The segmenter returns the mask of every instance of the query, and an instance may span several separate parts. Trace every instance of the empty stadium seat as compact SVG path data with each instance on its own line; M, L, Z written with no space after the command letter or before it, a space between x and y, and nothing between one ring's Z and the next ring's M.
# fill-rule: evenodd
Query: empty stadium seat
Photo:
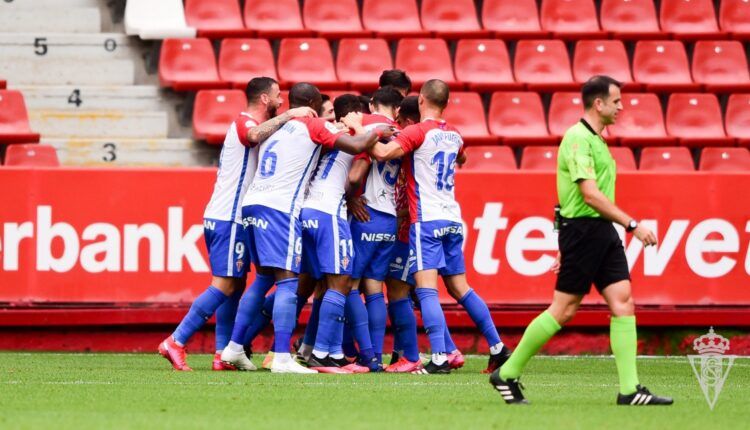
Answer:
M558 139L549 135L545 119L544 110L540 96L535 92L495 92L492 96L489 109L488 122L490 133L501 138L501 143L512 146L533 145L551 145L556 143Z
M542 91L561 91L578 89L579 85L573 81L567 49L563 41L559 40L522 40L517 43L514 62L514 70L516 81L527 84L529 90Z
M676 143L676 139L667 135L664 123L664 117L661 104L656 94L650 93L622 93L623 110L619 113L615 124L609 126L608 130L611 135L619 140L621 145L630 147L651 146L668 146Z
M497 38L514 40L519 39L538 39L547 37L550 33L542 30L539 21L539 14L535 0L516 0L512 1L502 0L484 0L482 10L482 22L485 29L492 31Z
M740 145L750 147L750 94L732 94L729 98L727 103L725 121L726 132L729 136L737 139Z
M726 147L718 148L720 147L710 148L702 148L699 166L699 170L704 171L722 172L731 171L750 171L750 151L746 148Z
M713 94L699 93L675 93L670 95L666 115L666 128L668 134L678 138L681 145L692 146L731 146L735 141L725 135L721 111L717 97Z
M142 39L188 38L196 36L196 29L186 25L184 6L182 0L128 0L126 4L124 21L127 34L138 36Z
M28 114L23 96L20 91L12 90L0 90L0 144L11 143L34 142L38 142L40 137L38 133L34 133L30 128Z
M593 0L542 0L541 5L540 16L541 26L543 30L550 31L556 38L560 38L568 40L576 40L588 38L595 39L605 38L608 34L600 30L595 6Z
M421 24L416 0L364 0L362 8L362 22L365 29L370 31L375 32L376 36L390 39L424 37L428 37L430 33L422 28Z
M531 146L523 148L520 168L523 170L529 170L555 172L557 168L557 158L558 146Z
M618 173L628 171L636 171L637 169L635 158L633 153L631 149L626 147L622 147L610 146L609 151L616 163L616 169Z
M675 38L683 40L710 39L722 38L726 35L719 30L712 0L661 0L660 17L660 21L662 30L672 34Z
M197 29L197 35L200 37L217 38L250 36L253 32L245 28L243 22L240 7L238 0L185 0L185 17L188 25Z
M682 147L650 147L643 149L641 153L639 170L644 171L695 171L694 163L688 148Z
M656 11L653 0L602 0L600 16L601 26L603 30L613 33L617 39L626 40L661 39L667 39L669 34L660 30L656 15Z
M548 117L548 123L550 134L554 136L563 136L567 129L577 123L582 116L584 111L580 92L558 92L553 94L550 103Z
M305 0L303 3L303 19L306 28L315 31L318 36L330 38L353 37L366 37L371 36L370 32L363 29L356 0Z
M413 82L415 90L419 88L424 82L430 79L441 79L453 87L461 88L454 75L447 43L442 39L401 39L398 43L395 62L395 68L405 70Z
M706 85L706 89L711 92L731 92L750 91L750 73L744 47L740 41L698 41L695 45L693 52L692 65L692 75L695 82Z
M430 31L435 32L439 37L446 38L482 38L490 35L489 31L482 29L478 21L476 8L473 0L421 0L421 19L424 29Z
M509 55L506 45L502 40L488 39L464 39L457 43L454 68L457 79L467 85L469 89L476 91L515 90L522 89L523 85L514 81Z
M14 144L7 147L4 164L8 166L41 167L54 167L59 166L59 161L54 147L44 144L37 144Z
M691 77L686 50L682 42L678 41L640 41L636 43L633 61L633 74L635 81L645 85L648 91L659 92L694 91L700 89L700 85L693 82Z
M591 77L595 75L607 75L612 77L623 83L626 90L636 90L640 85L633 82L628 57L624 44L618 40L581 40L576 43L575 51L573 59L573 75L576 82L585 82Z
M339 82L335 72L333 58L328 41L322 38L290 38L281 40L277 65L279 77L283 84L287 85L298 82L309 82L321 88L338 88L346 85Z
M229 126L236 118L238 114L244 110L247 106L247 100L243 91L239 90L202 90L197 93L193 111L193 138L205 140L210 144L220 144L223 142Z
M381 72L393 67L390 51L387 42L382 39L342 39L339 44L336 62L336 69L339 79L348 83L354 88L367 91L377 89Z
M750 16L750 2L743 0L721 0L719 12L719 19L720 29L725 32L729 32L733 38L746 41L750 40L750 20L746 17Z
M495 136L491 136L488 132L484 109L480 95L474 92L451 92L449 100L444 113L444 119L450 124L456 127L462 135L464 142L468 145L489 145L498 143L499 139Z
M312 31L305 28L302 21L299 0L245 0L243 14L246 28L257 32L258 36L270 38L297 37L303 37L312 35Z
M204 38L197 39L167 39L163 41L160 53L159 66L159 79L162 86L170 87L177 91L218 88L222 88L227 86L219 77L213 49L209 40Z
M517 168L515 159L512 149L507 146L474 146L465 148L465 153L467 158L466 163L460 168L465 171L489 171L493 172L500 171L515 171Z
M272 49L267 39L223 39L221 45L218 63L218 72L221 80L231 83L232 87L244 89L249 81L254 77L263 76L277 79L276 69Z

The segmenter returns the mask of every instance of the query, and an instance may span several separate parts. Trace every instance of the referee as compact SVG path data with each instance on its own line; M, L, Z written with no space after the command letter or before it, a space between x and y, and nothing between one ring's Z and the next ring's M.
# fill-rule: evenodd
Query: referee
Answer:
M671 398L655 396L639 383L636 366L637 341L636 326L628 266L622 243L612 223L616 222L624 227L646 246L657 244L655 235L614 204L616 171L616 165L601 134L605 126L613 124L622 108L620 88L622 84L608 76L594 76L582 86L582 98L585 111L582 119L567 130L560 145L558 156L557 189L560 207L559 255L551 270L558 275L551 305L531 322L509 360L491 375L490 382L500 393L506 403L527 403L520 389L519 378L526 364L557 331L574 316L584 296L589 293L592 283L607 302L612 315L610 322L610 341L619 377L620 388L616 403L620 405L669 405L673 403Z

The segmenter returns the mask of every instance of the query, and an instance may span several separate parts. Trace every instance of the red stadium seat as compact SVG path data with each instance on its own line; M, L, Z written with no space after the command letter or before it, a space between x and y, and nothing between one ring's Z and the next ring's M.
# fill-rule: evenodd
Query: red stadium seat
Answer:
M367 91L377 89L380 75L384 69L391 69L393 65L389 48L385 40L381 39L342 39L339 44L336 65L337 74L340 80L350 83L353 88Z
M682 42L678 41L640 41L636 44L633 62L633 75L636 82L646 85L646 89L651 92L666 92L695 91L700 89L700 85L693 82L691 77L686 50Z
M40 137L38 133L34 133L30 128L28 114L23 96L20 91L12 90L0 90L0 144L11 143L38 142Z
M305 27L316 32L317 36L330 38L353 37L367 37L372 35L372 33L363 29L356 0L305 0L303 3L303 16Z
M328 89L346 87L345 83L339 82L335 72L333 58L328 41L322 38L290 38L281 40L278 57L278 75L282 82L286 85L298 82L309 82L319 87Z
M7 83L4 79L0 79L0 90L5 89L6 89L7 85Z
M416 0L364 0L362 8L362 21L365 29L375 32L376 36L389 39L396 39L412 37L429 37L430 33L422 28L418 10Z
M750 92L750 73L744 47L740 41L698 41L694 48L692 62L692 74L695 82L706 85L706 89L711 92Z
M750 41L750 20L746 17L750 16L750 2L743 0L721 0L719 12L719 22L721 30L725 32L729 32L734 39Z
M539 14L535 0L517 0L513 1L501 0L484 0L482 10L482 20L484 28L493 32L496 38L513 40L522 39L537 39L549 37L549 32L541 30L539 19Z
M662 30L672 34L675 38L683 40L710 39L723 38L727 35L719 30L712 0L661 0L660 19Z
M721 111L717 97L713 94L699 93L692 93L682 94L676 93L670 95L666 116L666 128L668 134L679 139L681 145L690 146L730 146L734 143L733 139L726 136L723 124Z
M581 40L576 43L575 51L573 59L573 71L574 79L578 82L585 82L591 77L595 75L607 75L612 77L623 83L626 90L636 90L640 85L633 82L628 57L624 44L618 40Z
M491 99L488 119L490 134L501 137L501 143L513 146L536 145L552 145L558 142L558 138L549 135L545 119L544 110L540 96L535 92L494 92Z
M268 39L223 39L221 46L218 63L218 69L220 77L223 81L231 83L233 87L244 89L251 78L262 76L278 79L272 50Z
M422 0L421 5L421 18L424 29L430 31L435 32L439 37L446 38L484 38L489 36L490 32L482 29L478 21L476 8L473 0Z
M704 171L722 172L729 171L750 171L750 151L746 148L727 147L719 148L709 148L702 148L699 166L699 170Z
M302 37L312 35L312 31L304 28L301 15L299 1L297 0L245 0L244 11L244 17L245 25L248 29L256 31L260 37L274 38L293 37Z
M602 29L614 34L615 38L623 40L667 39L669 34L660 30L653 0L602 0L601 5L601 13L600 17Z
M482 171L486 172L509 171L513 171L517 170L516 161L511 148L507 146L474 146L465 148L465 153L467 158L466 163L460 168L465 171Z
M239 2L236 0L185 0L185 18L188 26L196 28L198 37L218 38L252 36L252 31L245 28L243 22Z
M444 39L401 39L398 43L395 64L396 68L406 71L413 83L416 90L426 81L432 79L441 79L452 87L461 88L460 84L456 81L447 44Z
M499 138L495 136L491 136L488 131L487 126L484 107L480 95L474 92L451 92L449 100L444 113L444 119L450 124L456 127L462 135L464 142L468 145L489 145L498 143Z
M684 147L649 147L642 150L640 158L640 171L695 171L695 166L690 151Z
M247 100L243 91L239 90L203 90L198 92L195 101L193 112L193 137L196 139L206 140L209 144L220 144L223 142L229 126L247 106Z
M734 94L729 97L726 108L725 125L727 134L732 137L737 139L740 145L750 147L750 94Z
M636 171L637 169L635 158L633 153L631 149L626 147L622 147L610 146L609 151L616 163L617 172L632 171Z
M7 147L4 165L9 166L42 167L56 167L60 165L55 148L50 145L32 143L34 144L14 144Z
M662 107L657 95L650 93L623 93L622 98L623 110L619 113L615 124L608 127L609 133L614 137L618 138L621 145L630 147L651 146L667 146L676 144L676 139L667 135L664 120Z
M165 39L162 44L159 63L159 78L162 86L170 87L177 91L189 91L201 89L208 89L223 88L227 86L219 77L213 49L210 40L203 38L196 39Z
M573 81L570 62L565 44L560 40L522 40L517 43L514 62L514 70L516 81L526 83L531 91L567 91L577 90L580 85Z
M538 147L531 146L523 148L520 168L523 170L548 171L553 172L557 170L557 158L558 146L540 146Z
M542 0L540 14L541 26L543 30L552 32L555 38L559 38L568 40L591 39L599 39L607 37L607 33L601 30L598 23L596 9L593 0Z
M579 121L583 114L583 106L580 92L558 92L553 94L551 100L549 108L548 121L549 130L551 135L562 137L567 130Z
M457 79L467 85L469 89L476 91L515 90L522 89L523 85L514 81L509 55L506 45L502 40L486 39L465 39L458 41L455 56L455 73Z

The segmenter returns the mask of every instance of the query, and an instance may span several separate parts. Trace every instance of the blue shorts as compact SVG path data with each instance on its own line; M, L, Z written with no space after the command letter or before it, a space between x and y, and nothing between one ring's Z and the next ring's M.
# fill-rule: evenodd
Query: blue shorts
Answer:
M334 274L351 275L354 257L354 252L349 225L346 220L341 217L310 208L303 208L300 214L300 221L302 228L302 237L303 271L310 274L314 279L321 279L324 274Z
M208 253L212 276L241 278L249 272L250 260L246 244L246 233L242 225L232 221L224 221L204 218L204 236Z
M300 223L298 219L289 214L261 205L251 205L242 207L242 217L243 225L247 233L247 239L249 254L252 262L258 267L277 268L286 270L296 273L300 272L302 244Z
M424 270L437 269L441 276L451 276L465 273L464 255L462 250L463 238L463 225L457 222L442 220L423 222L416 222L410 226L410 249L414 252L415 262L410 269L411 273Z
M412 286L416 285L413 276L410 272L410 268L416 259L410 249L409 244L397 240L394 246L394 251L390 260L388 277L405 282Z
M395 246L397 222L395 216L367 207L371 221L362 223L354 218L351 223L351 232L356 256L352 273L352 279L371 279L383 282L389 272L389 266Z

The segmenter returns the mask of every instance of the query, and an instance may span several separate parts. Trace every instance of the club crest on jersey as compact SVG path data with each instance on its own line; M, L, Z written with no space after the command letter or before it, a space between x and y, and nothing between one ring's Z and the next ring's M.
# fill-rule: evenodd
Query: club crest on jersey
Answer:
M244 265L244 262L242 258L236 260L235 264L237 272L241 272L242 269Z
M344 256L341 260L341 265L344 269L348 269L347 268L351 260L346 256Z

